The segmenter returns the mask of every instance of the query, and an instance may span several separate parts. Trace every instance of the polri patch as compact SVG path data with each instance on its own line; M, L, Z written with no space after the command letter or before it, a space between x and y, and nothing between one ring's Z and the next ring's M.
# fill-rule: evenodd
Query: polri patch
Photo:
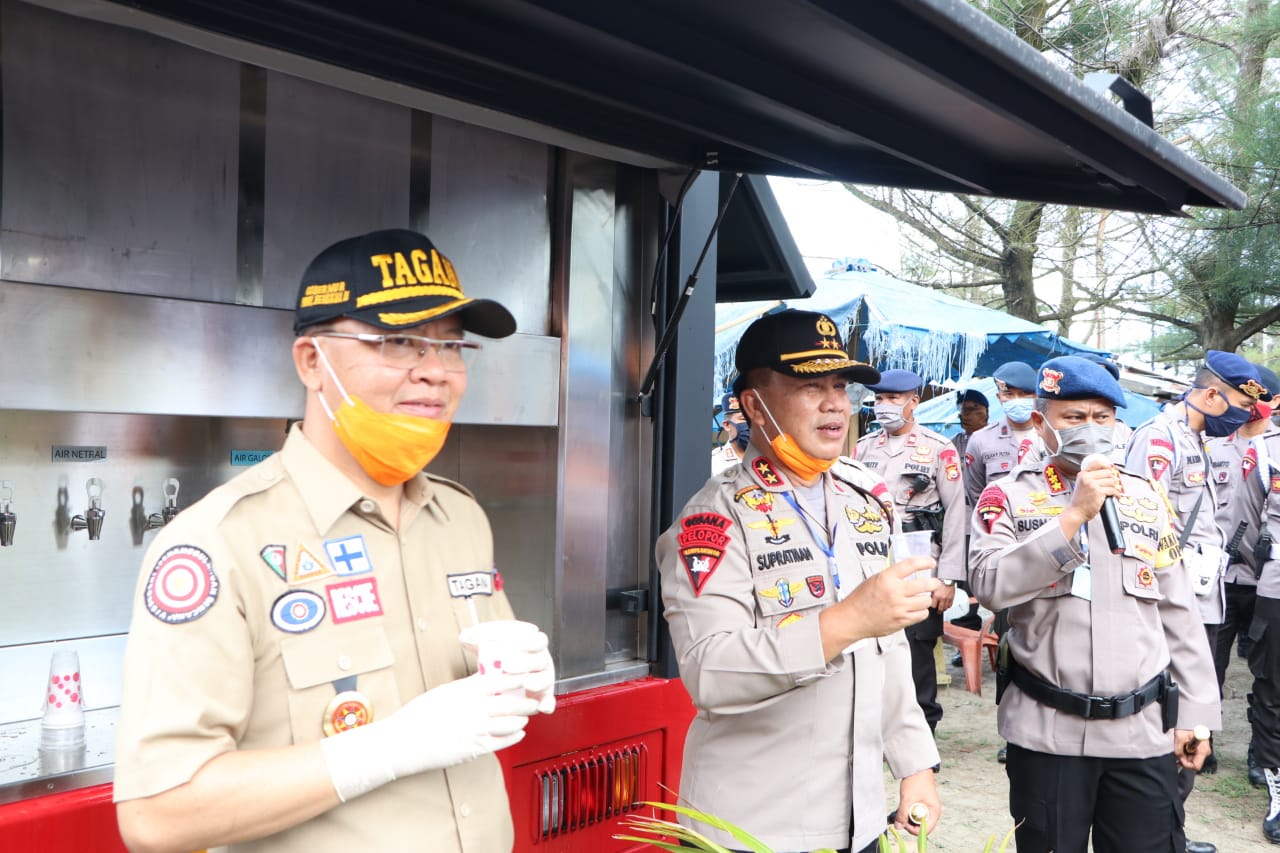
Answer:
M956 481L960 479L961 474L957 451L954 449L946 449L938 453L944 467L944 476L949 481Z
M286 547L282 545L266 545L260 551L260 556L272 571L282 580L287 580L287 566Z
M985 488L981 494L975 510L985 527L988 533L992 532L996 522L1003 513L1006 500L1005 494L999 486L992 485Z
M362 533L326 541L323 545L330 564L339 576L351 576L371 573L374 569L368 557Z
M377 616L383 615L375 577L357 579L326 585L325 591L328 598L333 622L337 624Z
M298 583L310 581L331 576L335 573L331 567L319 559L303 546L299 546L299 551L291 582Z
M325 600L318 594L305 590L291 590L278 597L273 604L271 612L271 621L279 630L289 633L299 634L312 630L322 622L326 614Z
M447 574L447 580L450 596L454 598L464 598L476 595L492 596L495 590L494 579L494 573L487 570L467 573Z
M184 545L170 548L161 555L148 578L144 593L144 604L153 617L169 624L180 624L199 618L214 605L219 591L219 582L212 568L212 561L206 552L194 546Z
M681 531L677 535L677 544L695 595L699 594L721 562L729 541L728 532L732 525L732 520L720 514L708 512L695 514L681 519Z

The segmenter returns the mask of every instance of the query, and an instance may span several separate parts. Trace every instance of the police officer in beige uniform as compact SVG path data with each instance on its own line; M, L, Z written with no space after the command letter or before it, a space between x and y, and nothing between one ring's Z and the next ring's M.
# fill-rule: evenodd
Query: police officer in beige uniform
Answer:
M857 442L856 459L886 482L902 530L934 530L933 558L938 562L935 574L943 583L934 593L928 618L905 629L910 648L916 695L931 730L935 730L944 712L937 698L937 678L934 649L942 631L942 613L954 602L955 582L966 580L965 541L968 525L959 454L946 438L916 423L914 417L923 380L910 370L882 370L880 382L867 386L874 394L874 414L882 429L865 435Z
M721 431L724 436L724 442L712 451L711 474L716 475L733 465L739 464L750 440L750 425L745 419L736 395L731 392L723 395L721 405Z
M479 345L463 338L464 330L495 338L514 332L514 318L498 303L465 297L449 260L420 233L390 229L342 241L322 251L304 272L295 319L294 363L306 391L305 416L278 453L214 491L163 528L144 559L126 654L115 783L120 830L132 849L186 851L225 844L235 851L425 850L470 853L511 850L513 835L502 773L493 752L520 740L529 715L554 708L554 674L544 635L534 629L506 665L509 675L473 675L475 660L459 643L459 631L474 622L513 617L493 562L490 526L474 498L458 484L420 472L440 448L467 383L466 359Z
M1249 630L1252 643L1248 657L1250 670L1254 678L1251 696L1252 745L1269 793L1269 807L1262 824L1263 838L1274 844L1280 844L1280 429L1274 424L1252 440L1255 463L1243 486L1258 491L1262 497L1259 537L1251 549L1259 576L1253 617ZM1271 410L1280 409L1273 395ZM1265 403L1256 407L1265 413L1268 409ZM1264 382L1270 377L1261 371Z
M901 628L924 619L938 580L908 576L933 568L933 560L921 557L889 565L893 512L883 481L850 459L836 466L851 416L846 382L879 380L873 367L849 359L834 323L822 313L788 310L757 319L746 331L737 346L735 391L753 428L745 463L713 478L689 501L657 543L663 601L680 672L697 711L686 737L680 788L682 800L749 831L779 853L825 848L871 852L886 825L882 764L901 780L897 825L907 827L909 806L923 803L931 830L941 813L931 767L939 758L913 690L908 649ZM699 830L729 848L736 842L728 833L698 825Z
M1102 367L1076 356L1047 360L1040 369L1034 422L1047 456L989 485L979 497L973 519L971 582L980 601L990 608L1010 608L1002 658L998 720L1001 734L1007 739L1011 815L1018 824L1016 839L1019 853L1084 853L1091 838L1095 853L1172 853L1185 845L1174 757L1185 767L1198 767L1209 747L1193 738L1193 726L1220 727L1220 715L1209 647L1199 622L1187 573L1181 567L1167 503L1147 480L1107 463L1116 408L1125 404L1119 385ZM1110 549L1103 499L1114 501L1114 522L1123 538L1121 554Z
M1030 422L1035 393L1035 370L1023 362L1014 361L1003 364L992 373L997 389L997 397L1005 412L1004 417L971 435L965 453L964 486L969 503L972 507L987 483L1007 474L1031 452L1035 450L1036 434Z

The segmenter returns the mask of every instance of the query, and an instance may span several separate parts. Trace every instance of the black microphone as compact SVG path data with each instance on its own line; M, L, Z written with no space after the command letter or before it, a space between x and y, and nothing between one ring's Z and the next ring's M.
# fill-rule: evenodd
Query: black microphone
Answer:
M1109 549L1114 554L1122 554L1125 549L1125 541L1114 498L1109 496L1104 499L1100 512L1103 523ZM1090 454L1083 459L1081 465L1082 471L1103 467L1113 467L1113 463L1102 454Z

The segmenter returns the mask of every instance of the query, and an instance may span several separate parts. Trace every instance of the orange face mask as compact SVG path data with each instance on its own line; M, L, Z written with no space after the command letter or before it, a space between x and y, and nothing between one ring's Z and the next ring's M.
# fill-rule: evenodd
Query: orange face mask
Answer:
M436 457L445 442L451 422L410 415L377 412L357 397L349 396L314 338L313 339L322 362L345 400L335 414L321 394L317 394L321 405L330 419L336 434L364 471L375 481L384 486L400 485L411 479Z
M817 458L802 450L791 435L782 432L762 398L757 391L757 398L778 434L769 443L779 462L789 469L802 480L808 481L816 479L834 465L836 459L826 460Z

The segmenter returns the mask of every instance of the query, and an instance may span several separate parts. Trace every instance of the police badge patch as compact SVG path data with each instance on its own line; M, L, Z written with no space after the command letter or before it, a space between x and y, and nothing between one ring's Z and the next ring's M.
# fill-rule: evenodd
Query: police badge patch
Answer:
M676 538L679 552L696 596L700 593L722 560L729 541L728 531L732 525L732 520L718 513L706 512L692 515L681 519L681 529Z
M982 521L988 533L992 532L996 522L1004 512L1006 497L1002 489L998 486L993 485L985 488L981 494L975 510L978 516Z

